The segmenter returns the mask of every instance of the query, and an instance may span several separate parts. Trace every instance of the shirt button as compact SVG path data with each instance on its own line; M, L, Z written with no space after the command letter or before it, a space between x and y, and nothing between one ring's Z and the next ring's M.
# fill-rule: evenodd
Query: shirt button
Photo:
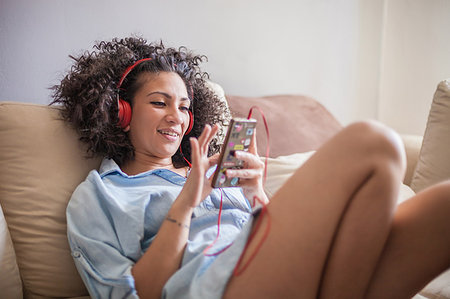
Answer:
M74 251L73 253L73 257L78 258L81 256L80 252L78 251Z

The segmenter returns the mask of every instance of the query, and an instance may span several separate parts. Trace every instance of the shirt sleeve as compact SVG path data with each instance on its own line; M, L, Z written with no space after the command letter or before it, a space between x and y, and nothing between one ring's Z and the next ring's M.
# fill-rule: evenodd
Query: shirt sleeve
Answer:
M102 189L102 183L99 175L91 172L86 181L79 185L73 194L66 211L67 219L67 230L69 243L75 264L92 298L138 298L131 270L138 258L138 253L134 256L125 251L130 251L120 238L121 231L128 228L119 226L123 223L117 223L113 214L115 210L108 205L114 204L114 200L110 200L106 203L107 191ZM137 238L128 240L132 243L140 244ZM135 251L140 251L137 247Z

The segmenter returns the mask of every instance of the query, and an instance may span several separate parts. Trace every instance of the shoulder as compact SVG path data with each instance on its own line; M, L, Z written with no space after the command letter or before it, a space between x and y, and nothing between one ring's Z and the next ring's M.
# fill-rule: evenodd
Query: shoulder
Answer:
M91 170L84 181L79 184L73 192L67 208L68 213L74 213L78 212L89 213L95 213L105 205L102 201L108 202L104 200L115 192L113 190L116 184L113 180L108 179L109 176L114 176L114 172L120 171L119 166L112 160L108 159L104 159L101 164L98 170L96 169ZM115 201L109 201L112 203Z
M100 174L97 170L91 170L90 172L84 181L78 185L72 194L69 202L67 208L67 213L86 212L93 211L94 206L98 206L98 202L102 192L100 190L105 190Z
M139 206L144 207L153 194L159 194L164 191L170 190L174 192L179 192L178 188L184 184L184 179L177 175L166 170L154 170L136 175L130 176L123 172L117 164L112 159L104 159L101 164L98 170L92 170L81 184L75 189L69 202L68 211L74 212L74 211L92 214L100 209L102 210L113 209L118 206L121 210L130 208L133 206ZM173 191L173 186L177 187Z

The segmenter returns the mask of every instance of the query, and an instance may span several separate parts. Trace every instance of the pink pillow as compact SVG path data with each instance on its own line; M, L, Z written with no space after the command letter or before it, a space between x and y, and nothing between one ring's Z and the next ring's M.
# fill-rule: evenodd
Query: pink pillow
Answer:
M226 97L233 117L247 117L250 107L257 105L262 109L267 120L270 134L270 157L274 157L315 150L323 144L328 139L339 131L342 127L341 125L327 109L314 99L305 96L297 95L283 95L260 97L246 97L227 95ZM254 110L252 117L258 120L257 131L258 154L264 158L266 148L267 140L263 121L258 110Z

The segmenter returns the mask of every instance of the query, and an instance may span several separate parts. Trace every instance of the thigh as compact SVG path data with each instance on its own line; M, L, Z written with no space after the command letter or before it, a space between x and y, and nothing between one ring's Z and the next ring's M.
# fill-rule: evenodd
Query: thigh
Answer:
M309 298L317 297L323 271L336 231L349 202L370 177L378 160L392 155L392 161L402 160L400 152L401 144L396 136L382 126L365 123L358 123L343 130L328 142L299 169L274 196L267 208L268 214L261 219L261 226L255 233L254 238L243 255L242 264L246 263L251 255L257 248L270 222L270 232L254 258L243 273L230 279L225 296L232 298L239 296L250 297L269 297L283 296Z
M400 205L394 219L393 226L368 291L367 298L410 298L419 291L433 278L450 267L450 180L426 189Z

